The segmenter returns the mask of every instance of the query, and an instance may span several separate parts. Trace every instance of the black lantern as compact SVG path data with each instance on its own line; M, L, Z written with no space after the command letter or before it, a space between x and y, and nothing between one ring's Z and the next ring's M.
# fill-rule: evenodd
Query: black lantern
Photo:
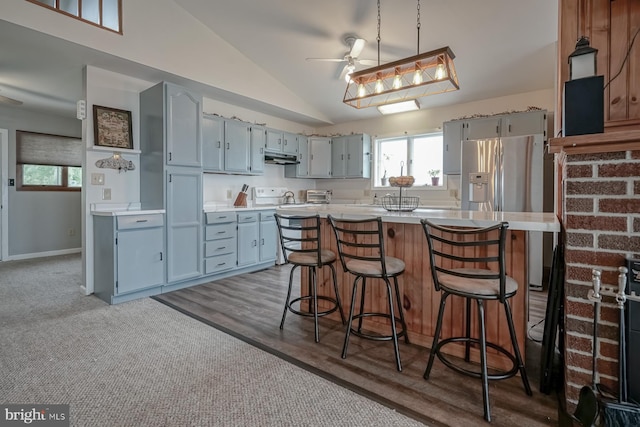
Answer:
M569 65L569 80L573 80L588 77L592 77L596 75L596 63L597 49L590 47L589 41L587 37L582 36L578 41L574 52L570 54L568 59Z

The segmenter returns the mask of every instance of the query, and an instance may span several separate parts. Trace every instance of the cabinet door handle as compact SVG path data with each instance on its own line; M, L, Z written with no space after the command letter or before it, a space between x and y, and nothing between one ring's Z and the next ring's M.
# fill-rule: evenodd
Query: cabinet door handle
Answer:
M221 141L218 141L217 144L217 148L221 148Z
M222 266L226 265L226 262L221 262L223 263L218 263L217 266Z
M219 247L215 250L219 250L217 251L225 249L225 247Z
M169 161L173 160L172 159L172 153L171 152L167 153L169 154Z
M230 149L230 143L227 143L227 149Z
M261 246L265 245L264 244L264 238L262 238L261 241Z
M217 234L224 234L227 232L225 231L218 231Z
M163 259L163 254L164 253L160 252L160 261L164 260Z
M257 246L257 240L253 240L252 242L252 246L255 246L253 247Z
M149 221L146 219L140 219L135 222L139 223L143 223Z
M278 142L279 146L280 145L282 141L279 137Z

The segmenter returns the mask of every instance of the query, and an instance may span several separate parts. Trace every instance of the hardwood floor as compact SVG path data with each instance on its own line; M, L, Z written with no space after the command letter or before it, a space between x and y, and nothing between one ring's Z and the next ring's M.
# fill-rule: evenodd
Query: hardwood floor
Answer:
M154 298L202 321L337 383L432 426L467 426L484 424L480 380L457 374L436 359L429 381L422 378L429 349L401 341L400 348L403 370L396 371L391 341L378 342L351 336L347 358L341 358L345 327L341 323L325 318L320 318L320 343L314 343L313 319L288 312L283 331L279 329L290 270L290 266L278 266L256 273L241 275L161 295ZM493 426L538 426L558 424L558 411L557 396L538 393L538 370L527 368L534 393L531 398L526 395L519 377L489 383ZM349 302L343 301L346 316ZM298 295L298 290L294 289L293 295Z

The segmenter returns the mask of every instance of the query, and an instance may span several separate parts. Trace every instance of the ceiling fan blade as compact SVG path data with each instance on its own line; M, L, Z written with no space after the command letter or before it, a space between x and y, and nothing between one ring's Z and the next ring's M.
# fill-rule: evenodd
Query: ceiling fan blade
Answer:
M376 60L362 59L358 59L355 61L359 63L359 64L371 66L376 66L378 65L378 61Z
M0 103L4 103L12 105L22 105L23 103L23 102L18 100L0 95Z
M345 62L346 60L347 59L327 58L306 58L307 61L317 61L336 62Z
M364 48L366 43L366 40L359 38L358 38L354 40L349 56L356 58L357 58Z

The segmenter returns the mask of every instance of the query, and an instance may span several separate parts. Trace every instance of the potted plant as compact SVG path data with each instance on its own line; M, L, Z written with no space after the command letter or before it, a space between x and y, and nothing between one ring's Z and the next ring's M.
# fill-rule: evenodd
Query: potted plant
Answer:
M440 170L438 169L433 169L428 171L429 175L431 176L432 186L438 186L439 184L439 178Z
M386 187L388 180L386 166L387 166L387 162L391 160L391 155L387 153L382 153L383 158L382 165L383 163L384 172L381 178L381 185Z

